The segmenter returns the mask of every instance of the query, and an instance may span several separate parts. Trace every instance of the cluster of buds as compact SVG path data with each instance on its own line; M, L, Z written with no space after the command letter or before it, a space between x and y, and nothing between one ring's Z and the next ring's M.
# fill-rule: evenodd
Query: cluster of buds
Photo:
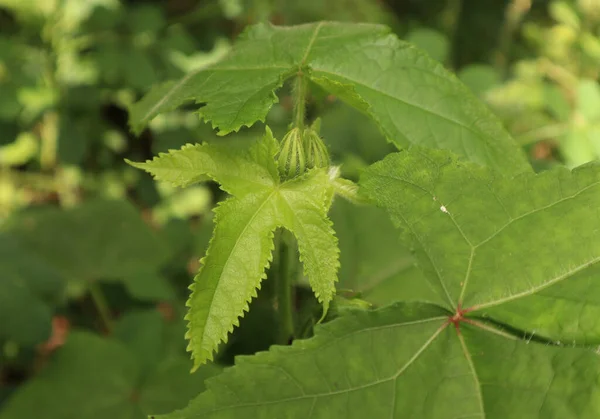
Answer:
M285 179L291 179L302 174L307 170L313 168L327 168L330 164L330 160L328 151L319 134L320 128L320 121L318 120L309 128L303 129L296 127L292 128L283 138L280 145L280 150L278 159L280 175Z

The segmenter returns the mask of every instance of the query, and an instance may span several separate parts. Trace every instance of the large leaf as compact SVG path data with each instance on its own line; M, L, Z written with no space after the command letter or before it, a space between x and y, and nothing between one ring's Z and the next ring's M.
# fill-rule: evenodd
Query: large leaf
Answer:
M549 346L542 343L520 340L490 327L482 328L461 321L460 333L449 320L450 313L437 306L421 304L402 304L371 312L364 312L341 318L317 329L315 338L303 341L297 341L290 347L276 347L252 357L238 357L236 366L207 381L208 389L182 410L159 418L168 419L299 418L327 419L342 418L487 418L491 419L518 418L592 418L600 415L600 387L597 378L600 373L600 359L597 354L586 349Z
M374 312L355 313L317 329L315 338L294 343L291 348L274 347L270 352L238 359L237 366L208 382L207 390L182 411L166 415L164 419L215 418L362 418L366 416L400 418L592 418L600 416L600 359L596 350L600 340L597 262L600 258L600 242L596 237L600 227L600 165L589 165L576 170L558 169L537 175L523 174L513 178L502 177L492 170L458 160L447 152L413 149L387 157L367 170L361 183L372 199L389 212L407 244L413 248L430 287L416 287L408 281L397 280L394 291L400 300L404 289L408 300L427 301L397 304Z
M125 201L113 201L99 200L88 202L70 210L63 210L56 208L45 208L24 213L12 220L9 229L23 244L29 250L70 280L87 282L102 279L117 279L126 281L131 277L139 285L139 275L146 272L153 276L166 260L168 252L157 236L144 222L135 208Z
M179 81L158 86L131 108L131 124L137 132L159 113L169 111L189 101L205 104L199 113L224 135L264 119L277 98L274 92L289 78L301 72L326 89L371 116L388 139L400 147L415 144L451 150L470 160L509 172L520 172L529 170L526 160L513 140L489 110L455 77L425 54L390 34L389 29L378 25L323 22L292 27L253 26L242 35L230 54L217 64L188 75Z
M212 365L206 365L197 374L189 375L190 363L182 352L167 351L170 344L166 330L172 326L162 321L158 313L145 312L128 315L117 326L117 335L126 337L125 343L112 339L104 339L86 332L73 332L64 347L60 348L50 361L47 367L16 391L0 410L0 419L17 419L43 417L49 419L102 419L106 418L143 419L148 413L165 412L184 406L195 393L204 390L204 379L217 373L219 369Z
M598 274L600 255L600 241L597 233L600 229L600 165L583 166L573 171L560 168L537 175L526 174L513 178L505 178L472 164L461 163L444 151L413 150L392 155L368 169L362 183L374 200L387 209L395 223L402 228L404 237L415 249L420 266L446 307L451 310L462 308L470 311L470 315L489 317L519 329L555 340L579 344L600 344L600 338L600 285Z
M429 282L425 280L421 271L416 268L414 259L408 249L401 245L399 234L383 210L373 206L358 206L341 199L335 201L330 214L340 243L340 257L341 267L339 275L340 282L338 288L342 291L359 294L360 298L380 307L398 301L410 301L414 299L423 302L443 304L443 300L436 294Z
M52 305L57 302L62 293L64 286L64 281L60 274L45 262L22 246L16 238L9 234L0 234L0 341L10 340L23 345L31 345L39 343L48 338L51 330Z
M324 170L314 170L299 178L285 182L280 182L275 156L279 146L268 128L266 134L246 148L235 149L224 145L211 145L185 146L179 150L173 150L145 163L130 163L136 167L146 170L157 178L179 186L192 184L208 176L220 183L222 188L233 195L216 208L215 230L200 270L194 280L186 317L189 327L187 336L196 367L213 358L213 353L238 323L266 275L265 271L272 259L274 231L280 227L290 230L297 238L302 262L315 294L326 310L332 298L339 265L337 243L327 215L331 193L331 182Z

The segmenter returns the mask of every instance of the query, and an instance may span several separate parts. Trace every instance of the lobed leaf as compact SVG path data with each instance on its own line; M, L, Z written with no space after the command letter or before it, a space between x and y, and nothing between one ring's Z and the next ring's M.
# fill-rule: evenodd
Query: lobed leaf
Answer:
M188 350L192 353L196 367L211 359L220 342L227 340L227 335L239 323L239 319L248 308L249 301L256 296L256 290L266 276L265 269L272 260L273 242L273 233L278 225L277 193L275 189L266 189L261 192L246 195L241 198L233 197L219 205L216 210L215 229L202 266L191 287L192 293L187 303L189 310L187 316L189 330L186 336L189 340Z
M266 275L265 270L272 260L273 234L278 227L284 227L292 231L298 240L301 259L314 292L326 311L329 303L333 297L339 264L337 241L327 216L332 194L331 182L324 170L315 170L300 178L280 184L279 175L275 156L278 150L278 144L267 127L267 134L248 148L233 148L223 145L212 145L187 146L178 151L172 151L148 162L131 164L151 173L158 179L182 186L201 180L203 176L208 176L221 183L223 189L234 195L217 207L214 232L200 270L194 279L191 296L188 301L188 349L195 361L195 368L209 360L220 343L227 341L227 336L239 322Z
M0 419L17 419L43 417L47 419L104 419L108 417L119 419L144 419L149 413L166 412L183 407L194 394L204 389L204 379L221 371L215 365L205 365L198 374L189 375L190 363L183 352L167 353L165 349L169 344L164 331L172 326L166 323L158 313L143 312L125 316L122 321L127 323L127 341L123 342L116 339L105 339L87 332L75 331L70 334L65 345L56 351L42 370L12 393L0 410ZM123 325L118 322L117 333L122 333Z
M539 174L525 174L512 178L505 178L491 171L472 164L462 163L446 152L414 149L395 154L374 165L365 173L362 183L368 194L390 213L395 224L402 228L404 237L415 248L420 266L448 309L469 308L472 316L485 316L518 329L554 340L576 344L600 344L600 324L596 320L600 315L600 284L597 280L600 257L600 212L600 165L587 165L572 171L561 168Z
M274 157L278 150L278 143L273 137L269 128L263 138L256 141L249 147L237 147L225 144L207 144L185 145L179 150L172 150L144 163L127 162L134 167L144 170L154 176L156 180L169 182L175 186L185 187L210 178L220 183L222 189L233 195L243 194L261 190L278 182L279 177Z
M290 347L275 347L251 357L238 357L236 366L207 381L207 389L184 409L156 419L223 419L310 418L314 419L349 418L480 418L497 419L522 417L533 418L566 418L597 417L600 413L600 388L597 377L600 373L600 358L592 351L580 348L562 348L517 339L491 328L483 329L466 323L459 334L448 320L449 313L439 307L425 304L398 304L377 311L355 313L317 328L314 338L297 341Z
M337 241L327 217L326 199L329 195L329 178L323 170L315 170L305 176L262 191L231 198L219 205L216 211L216 223L213 237L202 266L192 285L193 292L187 304L190 308L186 318L189 323L189 347L197 367L213 357L213 353L221 342L227 341L227 336L239 322L239 318L247 311L250 300L256 296L261 282L266 276L265 270L272 260L273 234L278 227L288 228L298 240L301 260L304 264L305 272L316 295L326 311L335 291L335 283L339 266Z
M424 53L391 35L386 27L378 25L321 22L291 27L255 25L242 35L229 55L217 64L186 76L181 80L156 87L145 97L131 108L130 123L137 133L156 115L173 109L188 101L205 104L199 111L205 120L210 120L222 135L263 120L277 98L274 93L286 79L302 72L315 82L374 119L389 141L402 148L412 144L451 150L472 161L511 173L531 171L519 148L494 115L454 76Z
M304 265L304 271L318 300L323 303L325 314L335 292L335 284L339 267L339 253L338 242L327 214L330 203L331 190L329 177L325 171L317 169L312 171L303 177L284 183L280 189L280 202L279 207L282 214L282 225L293 233L297 240L301 261Z
M330 215L340 243L340 254L341 269L339 275L339 289L357 293L364 299L381 307L397 301L417 301L441 305L445 303L415 265L415 261L410 251L401 244L400 235L383 209L368 205L358 206L343 200L335 200Z

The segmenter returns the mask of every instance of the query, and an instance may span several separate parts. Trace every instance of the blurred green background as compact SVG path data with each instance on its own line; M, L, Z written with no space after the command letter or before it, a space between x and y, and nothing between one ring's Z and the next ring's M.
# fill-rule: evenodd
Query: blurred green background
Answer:
M182 190L155 183L150 177L124 164L124 158L139 161L189 142L216 141L241 141L263 130L260 125L221 139L188 108L157 117L140 137L132 136L127 125L127 108L155 84L207 66L222 57L247 25L268 21L282 26L327 19L388 24L399 37L413 43L449 68L498 115L525 150L537 171L559 164L574 167L596 159L600 154L600 0L301 0L181 0L159 1L93 0L0 0L0 419L43 418L141 418L150 413L165 413L182 407L203 388L205 379L233 362L233 356L267 349L275 340L277 325L269 294L269 281L215 362L192 376L185 348L183 315L187 289L209 240L212 227L211 208L225 196L210 182ZM384 217L374 209L357 209L340 201L331 211L342 246L341 287L353 292L360 276L376 276L380 288L361 291L376 305L386 304L385 281L414 275L409 251L404 259L398 257L397 240ZM361 169L393 150L369 119L314 88L308 116L322 116L322 135L345 176L356 179ZM280 139L290 121L291 101L287 85L266 120ZM303 293L309 313L313 303Z

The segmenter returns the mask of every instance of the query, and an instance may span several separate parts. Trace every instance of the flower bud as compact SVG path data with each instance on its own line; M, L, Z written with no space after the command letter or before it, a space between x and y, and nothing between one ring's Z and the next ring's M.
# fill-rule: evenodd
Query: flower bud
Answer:
M279 169L280 175L285 179L291 179L305 172L306 167L306 163L301 132L299 128L293 128L285 135L280 145L280 151L278 159Z
M304 151L306 158L306 166L309 168L326 168L330 166L330 159L328 151L325 145L319 135L318 132L311 128L310 128L305 131L304 138Z

